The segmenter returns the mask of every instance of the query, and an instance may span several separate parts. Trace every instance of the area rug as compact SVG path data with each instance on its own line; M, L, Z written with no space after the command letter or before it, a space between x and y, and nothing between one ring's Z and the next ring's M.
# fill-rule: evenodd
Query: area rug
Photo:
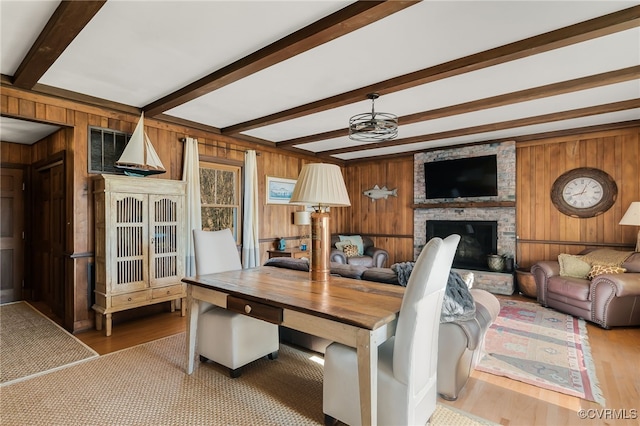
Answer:
M585 321L541 306L535 303L504 299L500 299L501 309L498 319L488 330L485 340L485 350L486 354L476 369L489 373L506 377L543 388L588 400L597 402L604 406L605 402L597 381L589 344Z
M65 368L98 356L98 354L54 322L42 314L26 302L17 302L0 305L0 382L2 386L37 375L47 373L61 368Z
M275 360L261 359L245 367L240 378L231 379L225 371L211 363L197 363L193 375L185 374L185 335L183 333L106 355L78 365L4 387L0 395L1 422L3 426L32 425L185 425L323 425L322 400L322 385L323 365L312 354L281 344L279 357ZM432 425L494 425L492 423L439 404L433 418Z

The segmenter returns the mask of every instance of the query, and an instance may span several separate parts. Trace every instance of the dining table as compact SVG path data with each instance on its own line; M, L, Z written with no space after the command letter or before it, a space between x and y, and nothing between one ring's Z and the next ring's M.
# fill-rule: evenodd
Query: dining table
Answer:
M309 272L266 266L182 278L187 285L187 374L193 374L197 355L197 329L201 303L209 303L228 310L333 341L356 349L357 357L361 415L362 424L376 425L377 421L377 378L378 346L394 335L405 287L334 276L330 276L327 281L313 281Z

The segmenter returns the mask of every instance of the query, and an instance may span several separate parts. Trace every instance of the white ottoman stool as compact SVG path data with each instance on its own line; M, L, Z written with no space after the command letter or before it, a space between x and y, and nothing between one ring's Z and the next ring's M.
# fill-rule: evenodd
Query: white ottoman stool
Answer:
M230 369L230 376L234 378L239 377L241 372L241 367L253 361L268 355L271 360L277 358L279 346L278 331L279 326L244 315L228 311L218 307L213 307L200 315L198 329L197 343L201 361L211 360Z

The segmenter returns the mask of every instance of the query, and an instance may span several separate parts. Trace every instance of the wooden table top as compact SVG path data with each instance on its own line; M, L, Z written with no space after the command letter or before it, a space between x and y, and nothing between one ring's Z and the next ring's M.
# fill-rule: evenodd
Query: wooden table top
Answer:
M218 290L228 294L282 308L301 312L366 329L373 330L395 319L399 313L404 293L404 287L367 281L331 276L328 282L314 282L310 280L308 272L265 266L256 268L190 277L186 277L182 281L196 286Z

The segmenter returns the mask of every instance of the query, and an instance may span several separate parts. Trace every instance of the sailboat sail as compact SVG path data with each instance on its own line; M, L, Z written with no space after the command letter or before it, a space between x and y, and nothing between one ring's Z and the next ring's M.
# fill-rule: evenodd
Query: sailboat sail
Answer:
M144 114L143 112L131 138L118 161L115 163L115 167L124 170L124 173L131 176L145 176L155 174L165 173L166 171L153 146L148 136L144 131Z

